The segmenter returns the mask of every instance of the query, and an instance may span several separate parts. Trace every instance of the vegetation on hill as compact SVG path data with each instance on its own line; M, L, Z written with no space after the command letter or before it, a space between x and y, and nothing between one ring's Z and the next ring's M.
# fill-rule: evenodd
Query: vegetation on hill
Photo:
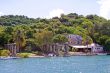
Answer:
M4 47L4 44L11 43L16 43L22 51L29 51L27 52L33 51L37 51L35 50L41 51L42 46L47 44L48 45L54 43L64 43L68 40L66 40L64 35L71 34L76 34L82 36L83 39L82 44L90 43L94 42L104 46L104 50L106 51L110 51L110 20L108 20L102 17L100 17L96 15L86 15L88 16L79 15L75 13L71 13L66 15L62 14L60 18L56 17L54 17L51 19L43 19L39 18L35 19L33 18L29 18L25 16L21 16L15 15L17 16L12 15L2 16L0 18L0 46L3 47Z

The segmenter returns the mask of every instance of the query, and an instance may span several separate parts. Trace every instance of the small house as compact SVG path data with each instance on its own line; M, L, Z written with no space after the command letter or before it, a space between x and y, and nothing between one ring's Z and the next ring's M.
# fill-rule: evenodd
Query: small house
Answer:
M102 53L103 51L103 46L100 45L95 43L91 43L93 44L85 45L70 45L71 47L77 49L77 52L85 52L86 49L87 52L96 53Z
M95 43L91 43L93 44L89 45L91 49L92 52L95 53L102 53L103 51L103 46L100 45Z

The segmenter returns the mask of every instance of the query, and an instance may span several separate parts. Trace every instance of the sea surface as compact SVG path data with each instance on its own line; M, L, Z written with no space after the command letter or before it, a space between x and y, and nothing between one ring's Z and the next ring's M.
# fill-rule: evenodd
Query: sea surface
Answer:
M4 60L0 60L0 73L110 73L110 56L75 56L71 57L59 57L43 58L34 58L18 59Z

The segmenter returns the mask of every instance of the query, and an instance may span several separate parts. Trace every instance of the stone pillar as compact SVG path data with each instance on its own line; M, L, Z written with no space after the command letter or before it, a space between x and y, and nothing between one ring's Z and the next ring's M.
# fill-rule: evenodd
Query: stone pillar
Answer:
M16 44L13 44L14 54L15 57L17 53L16 47Z
M64 53L65 51L64 56L67 56L69 53L69 46L66 44L64 44L64 51L65 49Z

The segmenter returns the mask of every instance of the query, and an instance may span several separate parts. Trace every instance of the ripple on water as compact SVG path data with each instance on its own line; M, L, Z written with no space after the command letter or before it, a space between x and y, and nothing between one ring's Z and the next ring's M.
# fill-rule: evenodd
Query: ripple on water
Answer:
M45 58L30 58L24 59L8 60L0 60L0 73L110 73L110 60L109 56L74 56L72 57L61 57Z

